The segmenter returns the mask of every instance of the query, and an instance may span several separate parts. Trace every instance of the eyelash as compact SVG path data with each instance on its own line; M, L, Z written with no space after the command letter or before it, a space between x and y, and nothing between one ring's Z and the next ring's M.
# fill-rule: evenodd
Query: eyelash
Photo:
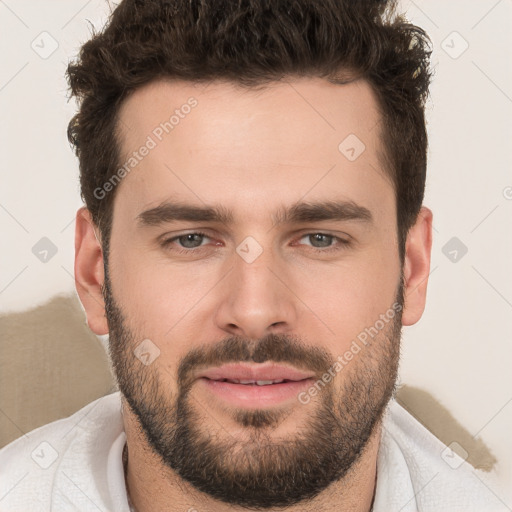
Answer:
M340 238L336 236L321 232L310 232L302 235L299 240L307 236L318 235L326 236L338 241L338 246L331 247L324 249L312 247L310 248L316 253L322 253L324 254L339 251L351 245L350 241ZM181 234L165 240L161 244L163 248L167 248L175 241L182 237L189 235L198 235L202 237L210 238L207 234L200 231ZM173 249L178 254L191 254L200 252L206 246L200 246L192 249L183 248Z

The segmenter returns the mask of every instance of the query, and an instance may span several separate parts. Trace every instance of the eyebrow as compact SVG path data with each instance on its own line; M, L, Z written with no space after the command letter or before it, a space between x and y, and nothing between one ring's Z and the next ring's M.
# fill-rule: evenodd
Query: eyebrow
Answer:
M272 218L273 224L286 223L293 224L310 222L331 221L357 221L372 224L374 220L370 210L352 201L338 200L340 201L298 202L287 208L281 207ZM136 218L138 225L142 227L152 227L176 221L205 222L216 222L228 225L233 224L234 216L232 212L221 205L211 206L198 206L176 201L171 202L167 201L155 207L139 213Z

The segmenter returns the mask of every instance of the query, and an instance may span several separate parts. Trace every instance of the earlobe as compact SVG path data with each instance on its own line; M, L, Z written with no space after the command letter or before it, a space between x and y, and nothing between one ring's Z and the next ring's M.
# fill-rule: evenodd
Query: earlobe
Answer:
M402 325L406 326L415 324L421 317L425 308L427 287L430 270L432 239L432 223L433 215L431 210L426 207L422 207L419 213L416 221L409 231L407 238L405 259L404 264L404 298L405 302L402 317Z
M82 304L86 312L88 325L95 334L99 335L108 334L108 326L105 314L105 306L102 291L104 279L103 254L101 244L97 237L91 215L87 208L83 207L77 211L75 237L75 262L74 267L76 288Z

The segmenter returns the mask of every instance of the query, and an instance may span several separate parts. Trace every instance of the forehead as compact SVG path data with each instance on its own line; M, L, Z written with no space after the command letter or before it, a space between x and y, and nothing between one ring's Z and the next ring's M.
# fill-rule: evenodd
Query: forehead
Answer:
M272 84L258 89L243 88L230 82L195 83L183 81L156 81L134 92L121 106L118 126L122 165L126 171L116 195L117 208L134 218L144 209L164 202L171 196L192 204L222 204L235 213L238 209L255 220L284 204L294 204L301 198L331 200L342 199L362 203L377 215L392 207L393 188L382 166L379 110L371 87L363 80L344 85L335 85L319 78L301 78Z

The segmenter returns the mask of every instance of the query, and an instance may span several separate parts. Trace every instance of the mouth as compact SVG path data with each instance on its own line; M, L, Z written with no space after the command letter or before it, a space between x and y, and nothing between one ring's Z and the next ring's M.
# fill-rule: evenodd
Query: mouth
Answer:
M209 380L213 380L217 382L226 382L234 384L249 385L265 386L284 383L297 382L301 382L299 381L291 380L287 379L269 380L248 380L226 379L207 379ZM300 380L306 380L305 378ZM208 377L203 377L206 378Z
M299 394L307 390L315 380L309 378L296 381L290 380L262 381L239 381L228 379L215 380L202 377L198 381L202 390L208 394L207 404L211 404L216 399L230 406L244 409L267 408L285 404L299 403Z
M246 385L269 385L283 383L295 382L314 377L314 373L305 371L292 367L273 363L259 364L252 364L232 363L204 370L198 373L196 377L205 378L216 381L221 381Z

